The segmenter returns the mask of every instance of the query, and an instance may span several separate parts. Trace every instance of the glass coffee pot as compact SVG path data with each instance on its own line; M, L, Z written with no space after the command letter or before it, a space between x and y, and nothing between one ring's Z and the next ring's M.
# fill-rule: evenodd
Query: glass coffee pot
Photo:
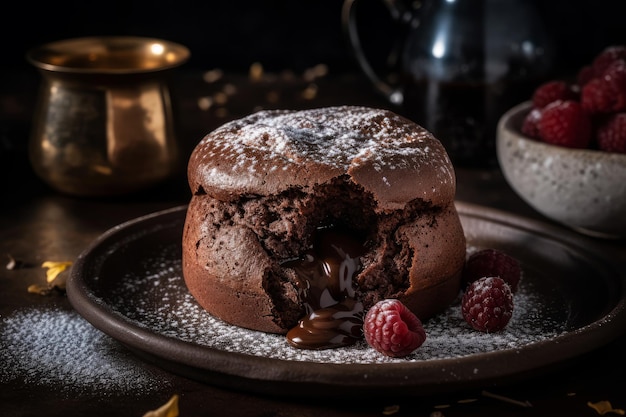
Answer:
M399 112L428 129L444 144L453 162L458 165L469 166L495 165L495 135L498 118L511 107L530 98L533 89L552 75L554 60L554 46L552 40L532 2L525 0L430 0L422 2L404 3L392 0L382 0L402 35L397 59L389 65L387 74L377 74L365 53L366 45L362 45L357 22L358 0L345 0L342 19L349 43L361 68L377 89L393 104L399 106ZM359 17L364 30L366 23Z

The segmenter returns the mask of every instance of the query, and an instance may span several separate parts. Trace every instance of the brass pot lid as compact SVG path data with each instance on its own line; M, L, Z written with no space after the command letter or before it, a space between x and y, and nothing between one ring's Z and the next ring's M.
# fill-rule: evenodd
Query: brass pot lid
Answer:
M26 57L35 67L45 71L86 74L92 73L107 74L131 74L161 71L179 66L186 62L190 56L189 48L177 43L156 38L123 36L105 36L103 37L90 37L76 38L57 41L40 46L28 51Z

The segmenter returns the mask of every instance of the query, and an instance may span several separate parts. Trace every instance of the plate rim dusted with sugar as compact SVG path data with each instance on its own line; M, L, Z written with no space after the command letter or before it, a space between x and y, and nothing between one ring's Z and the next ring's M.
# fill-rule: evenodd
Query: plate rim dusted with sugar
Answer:
M544 277L528 279L526 293L541 300L555 299L552 306L538 306L539 313L559 308L562 300L567 300L566 311L558 312L563 328L529 343L502 347L489 351L480 351L430 358L417 356L391 360L342 362L310 359L306 354L285 358L263 355L230 348L227 343L217 342L219 335L208 344L194 339L194 335L182 337L174 330L170 332L161 331L152 325L156 314L176 315L166 300L171 294L149 295L158 280L169 280L173 288L184 297L190 297L181 278L179 252L187 206L180 206L139 217L113 227L94 240L79 256L73 266L67 284L67 295L72 306L92 325L120 342L141 358L173 373L221 387L258 393L294 397L338 397L375 395L416 396L487 387L494 384L510 383L546 372L612 341L622 333L626 325L626 278L606 255L589 247L589 238L553 225L483 206L457 201L456 205L466 234L469 248L494 247L507 251L518 258L525 267L553 281L541 284ZM133 292L123 288L150 275L150 288ZM314 353L321 358L325 355L341 355L337 348ZM163 264L145 265L152 255L163 258ZM192 306L200 317L207 313L198 306ZM152 299L144 305L143 296L163 299ZM231 326L233 334L241 329ZM261 337L257 345L264 344Z

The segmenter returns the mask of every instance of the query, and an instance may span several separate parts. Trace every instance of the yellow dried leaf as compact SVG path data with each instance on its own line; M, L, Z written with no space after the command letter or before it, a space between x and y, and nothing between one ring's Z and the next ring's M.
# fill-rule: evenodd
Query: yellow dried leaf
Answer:
M595 403L589 402L588 401L587 405L595 410L598 414L603 415L608 413L612 413L620 415L624 415L625 411L621 409L614 409L609 401L600 401Z
M53 283L59 274L64 271L72 265L72 262L67 261L63 262L46 261L42 263L42 267L47 269L46 273L46 277L48 284Z
M400 406L398 405L393 405L389 406L386 406L383 411L382 414L385 415L391 415L395 414L400 411Z
M175 394L171 397L169 401L157 409L152 411L149 411L142 416L144 417L178 417L179 413L178 402L179 396Z
M31 293L41 295L47 295L51 292L49 287L38 284L31 284L27 289L28 293Z
M42 295L48 295L57 289L61 292L65 292L66 283L67 279L66 274L59 275L73 264L69 261L62 262L44 261L41 266L47 269L46 276L47 285L35 284L30 285L27 290L30 293Z

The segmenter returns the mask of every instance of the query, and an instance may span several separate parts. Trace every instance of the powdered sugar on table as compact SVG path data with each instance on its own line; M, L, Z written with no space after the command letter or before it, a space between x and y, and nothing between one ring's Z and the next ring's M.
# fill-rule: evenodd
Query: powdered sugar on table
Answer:
M157 370L151 372L139 366L132 354L114 340L92 326L75 311L55 308L32 308L19 311L0 319L0 383L18 380L37 386L55 387L61 393L70 395L94 393L99 397L115 394L131 395L159 391L168 387L167 375Z

